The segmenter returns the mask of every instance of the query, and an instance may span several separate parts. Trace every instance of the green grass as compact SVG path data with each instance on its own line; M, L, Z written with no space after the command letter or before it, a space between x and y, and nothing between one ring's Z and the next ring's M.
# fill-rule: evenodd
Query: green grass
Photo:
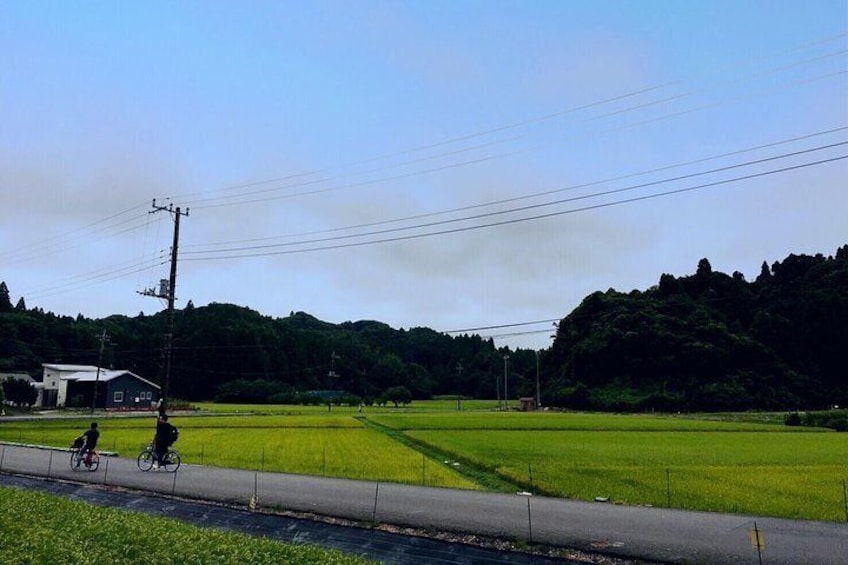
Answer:
M671 506L677 508L839 521L846 520L841 481L848 478L848 435L829 433L757 432L613 431L419 430L405 432L408 436L539 492L555 496L589 500L602 496L624 504L668 506L667 478L671 488Z
M768 430L785 431L787 426L744 421L711 420L678 416L633 415L593 413L559 412L531 412L525 413L512 411L508 412L472 412L400 414L382 413L366 415L369 419L391 428L399 430L441 429L470 430L504 429L533 431L546 430L572 430L595 431L626 430L631 431L764 431ZM809 428L804 431L815 431Z
M82 502L68 500L38 492L0 486L0 562L33 565L109 563L118 564L156 563L166 565L215 563L222 565L269 565L286 564L295 565L318 564L351 565L372 563L364 559L312 546L287 544L267 539L197 527L168 518L157 518L116 509L89 506Z

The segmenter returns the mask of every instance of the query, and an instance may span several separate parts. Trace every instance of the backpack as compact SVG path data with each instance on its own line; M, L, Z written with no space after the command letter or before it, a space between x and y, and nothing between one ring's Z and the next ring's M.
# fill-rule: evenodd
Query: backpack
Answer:
M175 443L178 439L179 435L179 431L177 427L172 425L170 431L170 442L171 444Z

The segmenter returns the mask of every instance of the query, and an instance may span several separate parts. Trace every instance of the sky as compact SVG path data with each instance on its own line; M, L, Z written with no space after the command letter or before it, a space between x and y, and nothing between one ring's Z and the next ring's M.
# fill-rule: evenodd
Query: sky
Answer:
M689 276L703 257L718 271L754 279L764 261L771 264L793 253L832 255L848 241L848 6L846 0L748 1L460 1L116 1L56 2L0 0L0 274L13 300L62 315L96 317L153 313L167 307L164 300L143 294L169 275L170 248L180 208L176 308L230 302L276 318L301 310L330 323L376 319L398 329L420 327L492 337L498 347L549 348L554 326L592 292L647 290L665 273Z

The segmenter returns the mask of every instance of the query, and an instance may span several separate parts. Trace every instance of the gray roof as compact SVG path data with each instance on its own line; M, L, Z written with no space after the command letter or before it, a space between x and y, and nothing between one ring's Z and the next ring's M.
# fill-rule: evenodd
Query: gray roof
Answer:
M74 372L93 371L97 371L97 366L85 365L61 364L50 364L46 363L41 365L46 368L62 372Z
M157 385L135 374L128 370L111 370L101 369L98 376L95 366L95 371L81 371L62 376L61 380L80 382L95 382L95 380L106 382L124 375L128 375L145 383L157 389L162 388Z

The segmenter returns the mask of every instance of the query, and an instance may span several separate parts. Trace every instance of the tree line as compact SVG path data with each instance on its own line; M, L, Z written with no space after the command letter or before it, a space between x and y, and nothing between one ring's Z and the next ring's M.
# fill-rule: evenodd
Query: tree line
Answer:
M792 255L771 265L763 264L759 275L749 283L739 271L730 275L713 271L707 258L699 261L695 274L679 277L663 273L652 288L624 293L612 289L591 294L558 323L552 347L539 351L495 347L493 341L474 334L451 336L423 327L396 329L377 321L327 323L301 311L276 319L240 305L213 303L199 308L190 303L175 312L170 395L187 400L272 401L318 391L335 391L369 403L402 386L414 400L444 395L484 398L503 397L504 355L508 355L507 397L535 396L538 370L543 405L582 409L637 411L796 410L848 405L848 390L841 356L848 341L848 245L839 248L835 256ZM0 372L26 372L38 379L42 363L97 364L102 329L111 336L103 355L103 366L126 369L161 385L167 313L94 319L57 315L27 306L22 296L14 307L5 281L0 284Z

